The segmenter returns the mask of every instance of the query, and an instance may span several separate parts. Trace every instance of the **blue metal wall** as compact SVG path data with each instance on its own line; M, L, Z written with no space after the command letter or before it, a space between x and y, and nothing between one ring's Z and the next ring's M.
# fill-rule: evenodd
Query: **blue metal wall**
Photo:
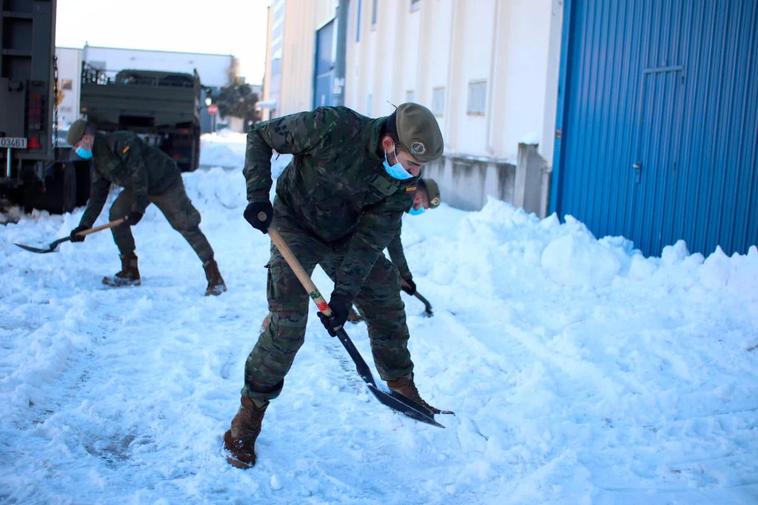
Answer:
M333 87L335 59L333 50L334 46L334 31L335 23L333 19L316 32L316 44L314 74L314 84L313 107L326 106L332 105L333 99L332 87Z
M624 235L647 255L659 255L664 246L684 238L690 250L709 254L718 244L728 253L745 253L750 245L758 244L758 0L568 0L564 6L564 26L553 182L550 207L562 217L569 213L587 224L596 236Z

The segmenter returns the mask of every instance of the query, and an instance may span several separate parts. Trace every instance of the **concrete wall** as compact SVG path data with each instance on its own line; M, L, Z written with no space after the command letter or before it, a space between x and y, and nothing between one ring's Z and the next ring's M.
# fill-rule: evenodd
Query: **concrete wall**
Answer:
M515 188L516 166L505 161L495 162L487 159L446 156L442 159L424 168L424 176L433 178L439 183L442 201L454 207L466 210L478 210L482 208L488 196L509 202L513 201Z
M520 143L516 164L503 160L495 160L485 157L446 156L424 168L424 176L434 178L440 186L442 200L451 206L466 210L479 210L485 205L488 197L492 197L522 208L541 217L545 217L549 195L550 175L549 167L542 156L538 153L536 145Z

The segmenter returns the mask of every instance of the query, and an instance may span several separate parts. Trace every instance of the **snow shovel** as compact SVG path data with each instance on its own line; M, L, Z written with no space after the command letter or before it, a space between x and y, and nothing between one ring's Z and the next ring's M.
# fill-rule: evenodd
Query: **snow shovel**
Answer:
M419 293L416 291L413 296L414 296L418 299L423 303L425 307L424 314L425 317L432 317L433 315L432 307L429 301ZM404 286L408 286L404 279L401 279L401 284Z
M386 393L378 388L369 367L343 328L341 328L336 335L349 354L356 366L356 370L374 396L383 404L407 416L419 421L439 427L444 428L444 426L436 421L432 413L422 406L400 394L394 392ZM274 245L275 245L297 277L300 282L321 313L328 317L332 314L330 307L295 256L279 233L274 227L270 225L268 232Z
M47 248L38 248L23 244L15 243L17 246L28 251L41 254L55 252L61 243L72 240L69 235L68 237L61 238L51 242ZM117 226L121 224L125 221L125 218L121 218L111 222L85 230L78 232L77 235L84 236Z

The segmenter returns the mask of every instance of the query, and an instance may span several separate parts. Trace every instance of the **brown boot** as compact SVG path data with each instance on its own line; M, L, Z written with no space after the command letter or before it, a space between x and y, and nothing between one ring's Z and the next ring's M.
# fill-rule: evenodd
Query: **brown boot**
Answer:
M211 295L215 296L219 295L227 290L225 283L218 269L218 266L214 259L211 259L206 262L203 265L208 283L205 294L205 296Z
M112 276L107 276L102 279L102 283L112 287L139 286L141 283L140 274L138 268L138 258L133 252L128 254L120 256L122 265L121 271L118 272Z
M434 407L429 404L421 398L413 379L413 374L386 381L391 390L411 400L435 414L441 413L441 410Z
M263 417L268 404L260 409L249 397L243 396L241 400L241 406L231 422L231 428L224 433L224 446L230 454L226 460L233 466L244 469L254 466L256 459L254 444L261 430Z

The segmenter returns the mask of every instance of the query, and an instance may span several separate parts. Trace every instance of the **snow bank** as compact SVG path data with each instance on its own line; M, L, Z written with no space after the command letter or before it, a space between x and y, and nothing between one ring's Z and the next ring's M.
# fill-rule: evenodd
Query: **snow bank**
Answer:
M225 129L220 132L203 134L201 137L200 165L209 167L242 168L245 155L245 143L246 135L242 133L236 133Z
M201 135L200 167L220 167L230 169L240 169L244 167L246 140L246 134L232 132L226 129L220 132ZM274 178L278 177L293 157L288 154L279 154L275 153L272 157L272 174Z

